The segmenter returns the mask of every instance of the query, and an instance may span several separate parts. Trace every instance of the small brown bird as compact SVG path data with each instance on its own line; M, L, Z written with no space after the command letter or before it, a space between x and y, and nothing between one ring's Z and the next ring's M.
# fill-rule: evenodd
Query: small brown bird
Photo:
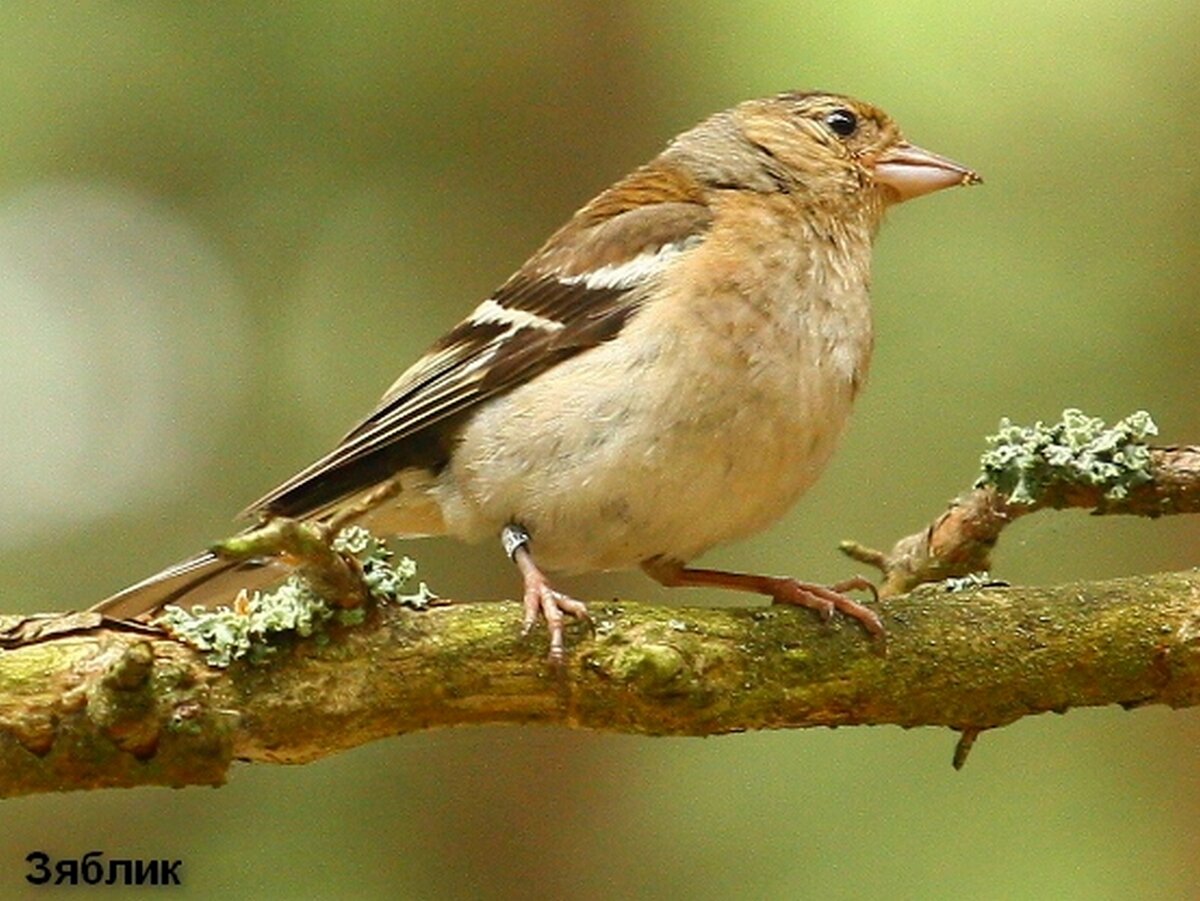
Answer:
M586 617L586 605L553 589L544 571L580 572L640 567L665 586L709 585L754 592L830 614L837 608L880 637L884 628L874 611L842 594L858 581L827 587L785 578L690 568L686 563L714 546L755 533L781 516L816 479L830 457L868 370L873 341L868 289L872 240L888 206L944 188L981 181L974 171L908 143L889 116L869 104L834 94L792 92L738 104L679 135L660 154L589 201L505 283L398 378L373 411L331 451L246 509L260 524L286 517L337 528L358 520L378 531L407 536L447 534L469 542L498 537L523 576L526 632L544 616L553 656L562 656L564 615ZM229 603L219 577L250 567L206 551L126 589L93 608L119 618L144 614L168 603Z

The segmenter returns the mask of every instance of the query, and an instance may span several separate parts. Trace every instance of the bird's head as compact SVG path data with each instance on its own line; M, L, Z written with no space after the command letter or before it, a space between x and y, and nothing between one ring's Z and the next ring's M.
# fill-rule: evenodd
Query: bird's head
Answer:
M790 92L766 98L747 101L714 116L676 138L664 154L686 162L690 170L710 187L724 187L793 194L808 205L835 209L847 205L883 207L951 186L982 181L973 170L907 142L895 122L878 107L849 97L821 92Z

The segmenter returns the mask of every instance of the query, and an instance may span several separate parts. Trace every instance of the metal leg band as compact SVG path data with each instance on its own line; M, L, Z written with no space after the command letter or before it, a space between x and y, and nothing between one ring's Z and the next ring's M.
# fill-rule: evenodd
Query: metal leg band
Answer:
M505 552L511 559L515 560L515 555L518 549L529 544L530 536L521 526L510 524L503 527L500 537Z

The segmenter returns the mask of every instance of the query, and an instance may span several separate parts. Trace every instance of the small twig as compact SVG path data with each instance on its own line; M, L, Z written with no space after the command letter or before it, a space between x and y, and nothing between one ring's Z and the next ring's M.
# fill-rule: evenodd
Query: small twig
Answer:
M1086 508L1098 515L1126 514L1153 517L1164 515L1200 512L1200 447L1150 447L1152 480L1131 490L1124 499L1108 499L1097 486L1057 484L1034 503L1013 503L993 487L977 488L951 502L947 510L924 529L898 540L887 553L846 540L838 546L845 554L882 572L885 579L879 590L881 596L894 596L911 590L920 584L991 570L991 554L1003 529L1015 520L1042 509Z
M983 729L976 727L969 727L962 730L954 751L952 762L954 769L961 770L965 764L970 752Z
M333 546L334 532L326 525L304 522L285 517L276 517L262 525L219 542L211 550L225 559L243 561L278 555L302 569L306 578L321 596L333 599L340 607L360 607L367 599L360 568L352 558L338 552Z
M886 553L849 540L838 546L847 556L879 570L885 577L879 593L886 597L905 593L918 585L991 570L991 554L1003 529L1015 520L1042 509L1083 508L1102 515L1121 514L1151 517L1200 512L1200 446L1151 447L1139 442L1140 434L1154 434L1153 423L1142 413L1109 427L1074 410L1067 410L1061 422L1022 429L1004 422L983 460L985 471L975 488L951 502L947 510L924 529L900 539Z

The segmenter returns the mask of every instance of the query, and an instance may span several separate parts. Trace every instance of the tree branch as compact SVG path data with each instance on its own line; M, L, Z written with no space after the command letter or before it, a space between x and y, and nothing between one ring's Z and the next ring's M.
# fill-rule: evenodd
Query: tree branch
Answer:
M594 633L577 626L569 640L567 664L558 670L546 661L545 637L519 638L521 611L513 602L458 604L417 612L396 606L373 608L362 626L332 628L322 639L283 639L268 664L235 663L227 669L210 668L196 651L172 639L125 627L84 625L0 652L0 796L108 786L222 784L233 761L302 763L385 736L441 726L472 723L543 723L630 733L706 735L757 729L860 724L937 725L962 731L960 758L978 733L1035 713L1109 704L1190 706L1200 702L1200 571L1040 588L990 587L957 594L932 587L879 602L890 640L884 657L854 624L841 619L823 625L805 611L771 606L735 609L659 608L629 601L593 605Z

